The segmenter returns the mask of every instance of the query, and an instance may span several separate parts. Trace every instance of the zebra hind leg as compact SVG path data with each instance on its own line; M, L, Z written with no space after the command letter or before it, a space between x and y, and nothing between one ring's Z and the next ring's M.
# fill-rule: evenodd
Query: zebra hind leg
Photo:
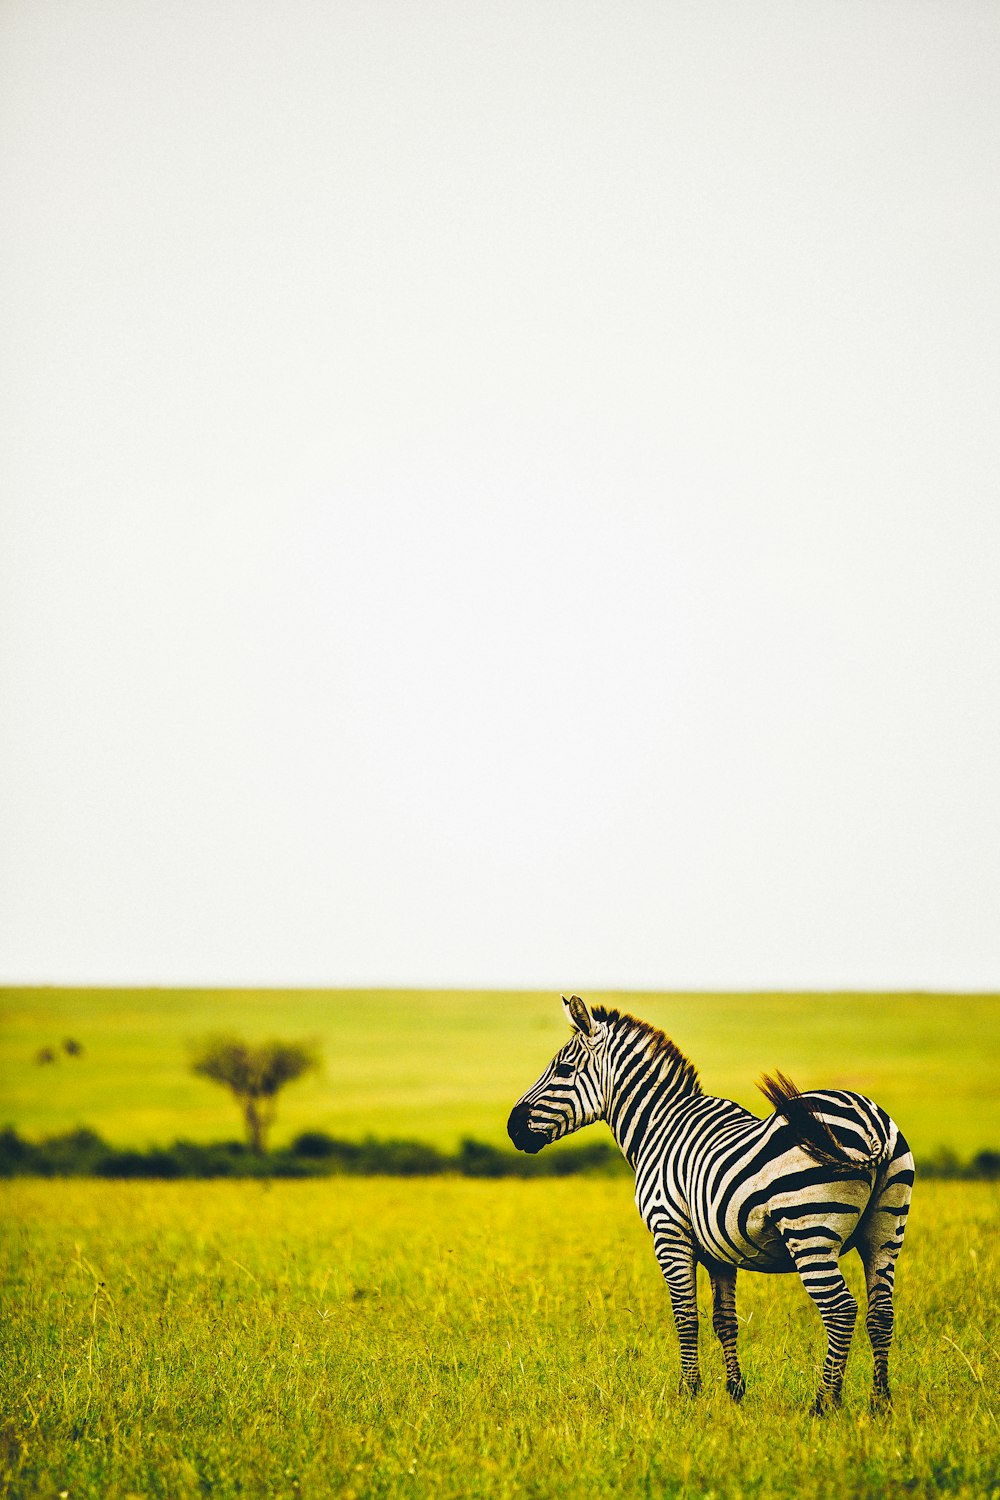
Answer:
M843 1379L857 1316L857 1303L847 1286L836 1262L840 1239L831 1240L827 1229L798 1227L793 1230L778 1226L805 1288L819 1311L827 1336L827 1351L823 1367L821 1383L811 1409L815 1416L841 1406Z
M874 1364L872 1403L873 1411L890 1405L892 1400L888 1374L889 1355L893 1333L894 1315L892 1295L894 1266L892 1262L882 1263L876 1258L865 1260L867 1296L866 1328L872 1348Z
M873 1354L874 1368L872 1411L884 1410L891 1402L888 1368L894 1321L893 1296L895 1264L901 1250L909 1206L913 1176L912 1159L904 1143L904 1152L892 1162L892 1175L881 1189L864 1218L858 1248L864 1266L867 1295L866 1327Z
M736 1310L736 1267L718 1267L709 1269L713 1296L713 1329L722 1347L726 1370L726 1389L731 1398L738 1403L743 1399L746 1389L737 1354L738 1320Z

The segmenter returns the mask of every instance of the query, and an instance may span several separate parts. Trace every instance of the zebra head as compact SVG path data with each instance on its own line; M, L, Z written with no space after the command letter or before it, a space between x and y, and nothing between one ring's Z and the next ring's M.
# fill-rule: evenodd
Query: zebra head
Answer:
M533 1155L546 1145L604 1117L604 1104L601 1063L606 1027L596 1020L583 1000L575 995L568 1000L563 996L563 1004L573 1029L573 1036L556 1054L537 1081L516 1103L508 1119L508 1134L516 1148Z

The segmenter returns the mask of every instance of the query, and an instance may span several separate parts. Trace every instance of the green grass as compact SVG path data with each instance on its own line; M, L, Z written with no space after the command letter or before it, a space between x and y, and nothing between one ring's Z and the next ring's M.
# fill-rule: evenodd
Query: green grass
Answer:
M987 1184L917 1183L911 1226L898 1271L894 1412L880 1419L867 1414L870 1358L861 1329L849 1368L843 1411L818 1421L806 1415L822 1354L819 1320L793 1278L740 1277L741 1351L750 1391L742 1408L728 1403L702 1290L704 1395L694 1402L678 1393L679 1364L665 1289L626 1182L578 1179L547 1183L339 1179L322 1183L158 1184L18 1181L1 1184L0 1461L10 1496L128 1497L428 1497L700 1497L980 1497L1000 1495L997 1189ZM844 1262L857 1292L859 1264Z
M356 1139L365 1134L415 1136L452 1151L463 1134L501 1144L509 1108L568 1034L558 997L551 994L394 991L156 991L0 989L0 1120L33 1137L86 1124L118 1146L165 1144L179 1135L202 1141L239 1134L239 1119L225 1092L189 1074L186 1043L210 1030L235 1029L250 1037L316 1037L326 1060L322 1073L290 1086L281 1099L274 1140L279 1145L307 1128ZM964 1159L996 1144L1000 1099L1000 996L852 995L615 995L587 996L616 1003L664 1027L698 1066L705 1088L764 1111L753 1082L762 1071L780 1067L804 1087L821 1084L853 1086L871 1094L894 1114L920 1157L948 1147ZM85 1056L40 1068L33 1060L39 1047L59 1045L65 1036L80 1038Z

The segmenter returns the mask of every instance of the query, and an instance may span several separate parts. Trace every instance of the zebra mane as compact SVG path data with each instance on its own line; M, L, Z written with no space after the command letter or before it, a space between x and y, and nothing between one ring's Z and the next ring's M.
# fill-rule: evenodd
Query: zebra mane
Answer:
M612 1007L597 1005L590 1008L595 1021L605 1023L618 1031L642 1034L647 1044L647 1056L652 1060L662 1060L673 1064L677 1077L685 1092L701 1095L702 1089L696 1068L686 1056L662 1030L645 1021Z

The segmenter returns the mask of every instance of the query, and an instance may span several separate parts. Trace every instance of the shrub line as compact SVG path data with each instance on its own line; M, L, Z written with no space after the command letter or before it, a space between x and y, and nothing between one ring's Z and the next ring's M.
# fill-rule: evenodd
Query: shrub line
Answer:
M319 1131L302 1132L289 1146L256 1155L240 1140L204 1144L180 1140L165 1148L123 1149L112 1147L95 1132L85 1127L30 1143L11 1126L0 1130L0 1176L87 1176L117 1179L306 1178L341 1175L410 1177L450 1174L476 1178L524 1178L627 1174L631 1171L612 1143L601 1139L528 1157L469 1138L462 1140L457 1154L448 1154L425 1142L405 1139L380 1139L370 1136L358 1141L343 1140ZM982 1150L964 1164L950 1151L943 1150L916 1165L923 1177L994 1181L1000 1179L1000 1150Z
M9 1126L0 1131L0 1176L90 1176L104 1178L305 1178L340 1175L377 1176L425 1176L454 1174L470 1177L541 1177L628 1172L627 1165L611 1143L599 1140L585 1146L566 1149L540 1157L525 1157L470 1138L463 1139L457 1154L448 1154L425 1142L403 1139L342 1140L314 1130L300 1135L289 1146L255 1154L241 1141L202 1143L180 1140L165 1148L121 1149L110 1146L95 1132L85 1127L30 1143Z

